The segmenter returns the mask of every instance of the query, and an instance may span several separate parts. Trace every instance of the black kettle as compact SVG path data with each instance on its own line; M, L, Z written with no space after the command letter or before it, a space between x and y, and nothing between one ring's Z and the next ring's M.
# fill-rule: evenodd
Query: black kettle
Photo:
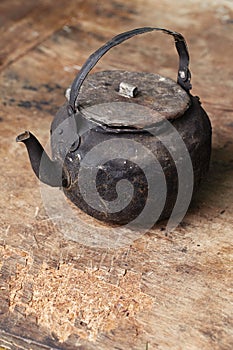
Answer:
M35 136L28 131L18 135L17 141L23 142L27 147L32 167L37 177L47 185L62 187L66 196L86 213L100 220L117 224L127 224L136 220L141 214L149 202L151 220L169 218L174 210L183 212L187 209L193 194L198 188L201 180L206 175L209 165L211 150L211 125L207 115L201 106L199 98L191 95L191 91L188 50L184 37L179 33L159 28L143 27L117 35L91 55L83 66L67 92L68 101L60 108L51 125L51 139L52 161L48 156ZM111 48L136 35L152 31L160 31L173 36L179 57L179 64L177 82L157 74L114 70L100 72L87 76L89 72L106 52Z

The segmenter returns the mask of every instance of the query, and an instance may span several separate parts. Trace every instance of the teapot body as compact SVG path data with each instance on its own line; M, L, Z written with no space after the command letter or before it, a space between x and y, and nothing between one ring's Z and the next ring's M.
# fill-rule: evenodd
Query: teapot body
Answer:
M155 126L154 131L147 130L135 131L123 129L116 130L93 124L84 118L82 114L78 113L75 117L78 120L84 119L86 124L84 132L68 153L64 152L64 148L58 145L65 145L66 141L62 142L62 133L60 142L52 143L52 150L54 158L60 162L69 175L69 186L63 189L66 196L78 207L86 213L102 221L118 224L127 224L139 216L148 200L148 184L146 172L150 172L153 167L150 155L152 153L161 166L166 182L166 200L164 205L160 201L164 200L158 195L154 199L159 207L163 207L159 217L160 221L169 217L175 205L179 188L179 177L177 171L177 165L165 144L171 141L173 131L169 130L160 125ZM192 162L193 176L192 193L196 192L201 181L205 176L208 170L211 151L211 127L209 119L202 107L198 97L190 96L190 105L183 115L176 119L169 122L176 130L182 139ZM95 199L89 195L89 201L85 194L102 197L103 202L112 202L118 198L117 184L122 180L126 180L132 185L133 191L128 193L129 199L126 206L117 212L112 211L104 205L93 206ZM125 158L123 154L115 155L115 148L125 142L130 146L133 143L149 151L148 155L138 155L139 159L135 156ZM65 104L52 123L51 133L58 129L67 117L66 112L68 104ZM79 173L81 168L85 168L84 174L89 174L84 180L84 190L81 189L81 180L86 176ZM96 148L95 159L86 161L87 156ZM144 164L146 169L142 169L138 164ZM99 145L103 146L98 152ZM92 193L95 186L96 192ZM82 133L77 130L78 134Z

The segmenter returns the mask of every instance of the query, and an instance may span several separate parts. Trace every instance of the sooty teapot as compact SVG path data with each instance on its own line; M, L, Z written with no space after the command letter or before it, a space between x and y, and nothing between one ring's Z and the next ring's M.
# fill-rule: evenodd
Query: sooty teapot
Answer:
M143 225L147 220L152 222L170 217L172 213L186 213L193 194L208 170L211 150L211 125L207 115L201 106L199 99L190 94L191 86L190 82L191 76L189 69L189 55L185 40L181 34L161 28L143 27L119 34L91 55L81 69L66 93L67 101L59 110L51 124L51 139L52 161L34 135L27 131L17 137L17 142L21 141L26 145L34 172L41 181L51 186L63 188L65 195L78 207L88 214L100 220L117 224L126 224L133 221ZM122 71L117 70L99 72L87 76L89 72L106 52L111 48L136 35L153 31L160 31L173 36L179 57L179 65L177 82L157 74ZM146 210L146 215L140 216Z

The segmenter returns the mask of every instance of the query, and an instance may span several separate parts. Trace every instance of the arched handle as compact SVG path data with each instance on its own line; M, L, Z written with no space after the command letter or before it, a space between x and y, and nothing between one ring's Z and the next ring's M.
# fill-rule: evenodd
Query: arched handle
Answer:
M114 37L104 45L95 51L87 60L82 67L72 84L71 89L68 110L69 115L75 113L75 106L78 95L81 87L85 79L90 71L96 64L105 53L115 46L136 35L141 34L148 32L155 31L161 31L166 34L172 35L174 39L176 48L179 56L179 66L178 71L177 82L182 88L188 92L192 87L190 82L191 78L191 74L188 67L189 65L189 55L188 50L185 39L180 33L161 28L149 27L143 27L122 33Z

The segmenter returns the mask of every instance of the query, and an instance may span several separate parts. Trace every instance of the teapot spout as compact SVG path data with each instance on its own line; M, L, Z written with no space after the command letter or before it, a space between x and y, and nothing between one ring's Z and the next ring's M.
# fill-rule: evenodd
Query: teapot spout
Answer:
M34 172L38 179L44 183L53 187L67 187L67 180L64 176L63 172L62 165L55 161L51 160L36 137L31 133L29 131L25 131L25 132L17 136L16 142L23 142L27 149L29 156L32 168Z

